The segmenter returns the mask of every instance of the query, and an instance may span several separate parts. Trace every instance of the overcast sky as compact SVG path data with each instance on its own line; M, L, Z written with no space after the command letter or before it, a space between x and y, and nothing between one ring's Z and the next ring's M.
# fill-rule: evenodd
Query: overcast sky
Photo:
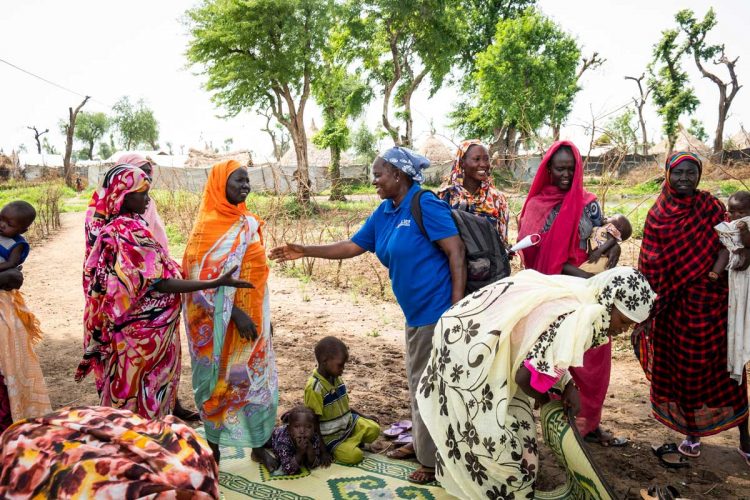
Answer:
M250 112L231 119L221 119L222 110L214 108L208 93L201 88L203 78L186 66L185 51L187 36L181 21L184 11L196 2L171 0L131 0L127 2L104 0L23 0L0 0L3 24L0 33L0 58L81 94L94 96L85 110L109 112L112 104L123 95L144 99L153 110L159 123L162 148L168 140L178 152L180 145L198 147L208 142L220 147L226 138L233 138L235 147L250 147L261 161L271 155L270 139L259 130L265 120ZM608 61L600 69L586 74L563 134L585 146L584 125L590 122L592 114L600 116L626 104L637 88L623 76L643 73L662 30L674 26L674 15L680 8L691 8L702 18L709 2L693 0L540 0L539 7L579 40L586 55L596 50ZM33 152L33 134L25 127L51 128L50 141L60 150L65 143L56 123L67 114L67 108L78 104L81 98L0 63L0 145L6 152L22 143ZM729 57L741 57L737 67L740 83L750 84L750 45L747 41L747 23L750 18L750 3L746 0L715 0L718 22L712 40L725 43ZM461 140L447 126L446 116L456 98L455 90L448 88L429 99L424 91L414 97L415 136L422 138L428 134L431 121L439 133L456 141ZM692 63L685 61L701 104L694 116L701 120L712 137L715 126L718 92L714 84L700 77ZM725 135L735 134L742 122L750 129L750 90L743 88L734 100ZM650 137L660 136L660 123L649 102L647 124ZM380 103L376 102L369 109L365 118L372 127L378 122ZM313 104L306 112L307 121L313 118L320 124L319 112Z

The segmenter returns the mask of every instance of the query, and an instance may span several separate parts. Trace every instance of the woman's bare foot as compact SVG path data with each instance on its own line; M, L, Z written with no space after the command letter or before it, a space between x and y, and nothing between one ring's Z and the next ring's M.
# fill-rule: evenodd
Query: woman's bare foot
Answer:
M435 480L435 469L430 467L421 466L413 472L408 476L408 480L413 483L422 485L434 482Z
M407 459L411 459L416 457L414 446L410 443L400 447L387 452L386 455L388 458L404 460Z

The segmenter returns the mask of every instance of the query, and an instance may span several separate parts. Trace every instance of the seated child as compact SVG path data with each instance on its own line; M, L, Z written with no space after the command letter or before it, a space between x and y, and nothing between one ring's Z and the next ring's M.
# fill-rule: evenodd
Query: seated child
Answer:
M588 249L589 257L587 261L579 267L583 270L590 273L597 274L606 270L609 258L604 255L615 245L630 238L632 234L632 227L628 219L623 214L616 214L604 220L603 226L593 228L592 234L588 242Z
M750 192L740 191L731 195L728 201L728 214L730 221L718 224L715 228L724 247L720 250L715 263L708 276L710 280L717 281L725 269L729 271L729 308L727 337L728 357L728 368L731 377L740 383L745 370L745 364L750 361L750 269L741 269L750 255L746 249L750 249Z
M32 205L24 201L12 201L4 206L0 212L0 271L17 267L24 262L29 252L29 246L25 239L21 235L26 232L36 217L36 211Z
M305 388L304 403L316 416L316 433L320 435L325 446L321 460L323 466L331 462L331 453L335 461L352 466L362 461L364 457L359 445L374 442L380 434L380 427L375 419L365 417L350 408L346 387L341 377L348 358L348 347L338 338L330 336L324 338L317 343L314 351L318 366L309 379Z
M297 474L302 466L312 469L320 465L326 467L330 465L330 460L325 464L321 462L323 447L320 437L316 431L316 417L308 407L298 405L281 416L282 425L274 430L271 437L271 446L279 461L279 465L284 474L289 475Z

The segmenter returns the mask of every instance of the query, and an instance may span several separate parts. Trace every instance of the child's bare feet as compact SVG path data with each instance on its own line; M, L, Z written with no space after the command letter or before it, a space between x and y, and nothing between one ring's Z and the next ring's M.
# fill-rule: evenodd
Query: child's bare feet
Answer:
M263 464L268 470L272 472L279 468L279 462L277 458L265 448L253 448L251 455L251 459L256 462Z

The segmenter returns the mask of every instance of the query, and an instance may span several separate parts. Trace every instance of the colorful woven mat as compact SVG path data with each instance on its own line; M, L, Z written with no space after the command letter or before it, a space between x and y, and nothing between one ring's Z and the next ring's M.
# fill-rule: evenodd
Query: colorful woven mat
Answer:
M222 495L227 500L243 499L316 500L330 499L341 500L357 500L370 498L427 500L450 499L454 498L434 483L430 485L418 485L408 482L407 477L417 466L416 462L389 459L381 455L366 453L363 461L355 466L347 466L334 463L328 468L317 468L311 471L303 469L300 474L292 476L272 476L265 467L250 460L250 448L222 448L221 463L219 479Z

